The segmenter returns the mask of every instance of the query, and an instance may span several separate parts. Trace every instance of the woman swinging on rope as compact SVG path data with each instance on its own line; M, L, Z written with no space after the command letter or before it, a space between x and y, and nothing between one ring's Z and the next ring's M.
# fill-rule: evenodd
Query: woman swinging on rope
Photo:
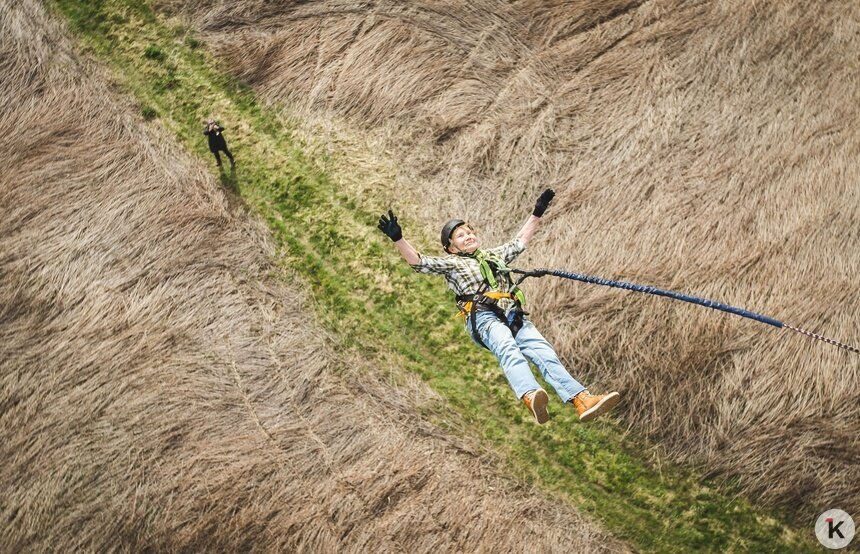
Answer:
M548 421L548 396L535 379L527 360L531 360L539 369L543 377L555 390L562 402L573 404L581 421L587 421L608 411L618 403L620 396L617 392L601 395L591 395L563 366L553 348L528 319L522 308L525 295L513 284L507 265L523 252L536 231L543 215L554 196L553 189L547 189L540 196L532 214L514 239L496 248L481 249L479 240L473 229L464 221L455 219L447 222L441 231L441 244L448 255L441 257L422 256L402 235L402 231L392 210L380 217L378 226L395 244L400 254L416 272L444 276L449 288L455 293L460 313L464 316L466 330L477 344L488 349L496 356L513 391L529 409L539 425Z

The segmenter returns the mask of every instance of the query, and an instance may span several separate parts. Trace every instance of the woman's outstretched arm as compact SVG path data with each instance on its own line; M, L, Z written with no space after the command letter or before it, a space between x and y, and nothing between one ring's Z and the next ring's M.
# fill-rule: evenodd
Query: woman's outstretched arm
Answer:
M420 256L417 250L405 239L402 238L394 243L403 258L411 265L417 265L420 261Z
M529 242L536 232L542 217L556 193L551 189L545 189L537 201L534 210L517 235L517 238L521 240L525 246Z
M384 214L379 218L378 228L392 240L403 258L411 265L417 265L420 261L420 256L418 252L407 240L402 237L402 231L396 217L390 208L388 214Z

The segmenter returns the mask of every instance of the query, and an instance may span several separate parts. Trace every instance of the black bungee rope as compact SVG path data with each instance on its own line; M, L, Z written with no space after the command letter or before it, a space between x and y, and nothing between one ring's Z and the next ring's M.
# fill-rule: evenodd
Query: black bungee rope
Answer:
M786 324L776 319L744 309L711 300L673 291L658 288L651 286L613 280L576 273L550 269L522 270L510 268L511 273L522 275L516 282L518 286L526 277L540 277L549 275L597 285L605 286L671 298L734 314L779 328L786 328L791 330L849 351L860 354L860 349L854 346L840 342L794 326Z

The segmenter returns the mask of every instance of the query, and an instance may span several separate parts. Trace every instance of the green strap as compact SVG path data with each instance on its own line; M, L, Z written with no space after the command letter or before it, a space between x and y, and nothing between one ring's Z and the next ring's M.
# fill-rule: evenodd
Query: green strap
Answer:
M514 291L514 295L521 307L525 307L525 297L524 293L520 288L516 287L515 287Z
M488 261L489 260L493 261L497 267L499 272L509 276L510 270L501 258L490 254L478 248L473 255L479 263L480 271L482 276L492 289L496 289L498 285L497 279L493 273ZM514 296L521 306L525 306L525 296L522 290L517 287L513 287L512 292Z
M498 285L495 277L487 261L489 256L488 253L482 250L476 250L474 253L475 258L478 260L481 274L485 281L489 284L491 288L496 289ZM495 263L500 264L500 268L504 266L504 264L501 260L493 259Z

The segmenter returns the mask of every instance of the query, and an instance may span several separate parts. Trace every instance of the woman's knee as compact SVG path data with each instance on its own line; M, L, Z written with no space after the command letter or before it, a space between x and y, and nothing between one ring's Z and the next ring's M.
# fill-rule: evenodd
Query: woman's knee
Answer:
M522 358L525 361L525 357L516 341L511 337L500 336L496 340L490 339L491 344L487 347L500 359Z

